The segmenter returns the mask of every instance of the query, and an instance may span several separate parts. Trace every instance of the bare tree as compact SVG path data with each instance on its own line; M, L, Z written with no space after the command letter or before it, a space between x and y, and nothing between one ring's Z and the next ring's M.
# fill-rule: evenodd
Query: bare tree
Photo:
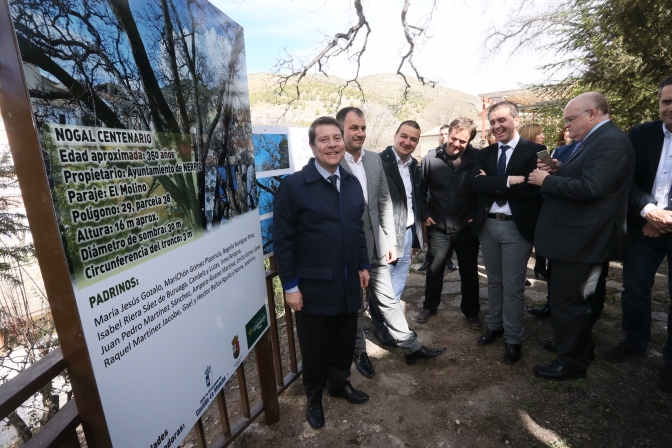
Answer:
M355 73L353 77L347 80L340 86L338 98L334 110L340 109L343 91L351 85L356 86L362 97L362 103L366 102L364 92L359 82L362 57L367 49L368 40L372 30L366 18L366 14L361 0L353 0L353 5L358 21L346 31L337 33L332 37L326 39L321 49L316 55L306 60L298 58L290 54L283 58L279 59L275 67L276 77L276 93L278 97L284 96L288 98L284 113L286 114L292 103L301 98L301 82L310 70L314 69L328 76L325 70L326 64L332 59L343 57L355 62ZM408 22L407 16L412 0L406 0L400 12L400 22L407 43L404 49L396 73L403 78L405 86L402 96L396 108L400 108L407 99L411 86L402 70L408 65L422 85L434 87L437 83L424 77L416 67L413 58L417 50L417 46L427 37L426 31L437 5L438 0L434 1L430 11L425 17L424 24L413 24ZM363 34L362 38L357 41L359 34Z

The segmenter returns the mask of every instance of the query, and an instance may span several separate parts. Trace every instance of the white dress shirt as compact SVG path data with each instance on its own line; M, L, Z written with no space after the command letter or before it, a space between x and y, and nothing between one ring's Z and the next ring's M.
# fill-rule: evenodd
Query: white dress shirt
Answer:
M506 144L499 142L498 143L497 162L498 162L502 152L501 146L508 146L509 148L506 152L506 165L507 167L514 150L520 140L520 135L516 135L516 137ZM492 207L491 205L490 213L499 213L508 215L512 215L512 213L508 201L502 206L498 206L497 202L493 202ZM507 176L507 188L510 188L509 181L509 176Z
M672 134L663 122L664 141L661 156L651 194L656 198L656 204L651 203L646 205L639 214L643 217L649 212L655 209L663 209L668 206L668 201L672 179Z
M351 171L358 179L361 185L364 197L365 203L368 204L368 199L367 180L365 170L363 164L364 148L360 152L358 160L355 162L353 155L352 155L346 151L345 154L345 159Z
M415 223L412 195L412 183L410 170L410 166L412 162L411 156L408 156L407 161L404 163L394 149L393 152L397 161L398 168L402 178L407 198L407 227L411 226Z

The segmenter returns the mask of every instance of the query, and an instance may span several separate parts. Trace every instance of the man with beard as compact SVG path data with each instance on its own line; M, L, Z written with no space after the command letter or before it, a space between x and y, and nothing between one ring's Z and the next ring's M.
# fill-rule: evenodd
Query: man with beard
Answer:
M457 254L461 281L462 302L461 309L472 329L481 329L477 262L479 247L478 238L471 235L471 225L477 196L470 191L467 185L467 177L476 162L478 151L469 144L476 134L476 126L471 119L461 117L452 121L448 128L448 137L443 145L427 154L422 160L419 199L420 215L427 229L428 240L428 249L427 258L429 266L426 276L425 298L422 311L416 320L421 323L427 322L437 311L440 300L446 263L450 261L450 248L454 247Z

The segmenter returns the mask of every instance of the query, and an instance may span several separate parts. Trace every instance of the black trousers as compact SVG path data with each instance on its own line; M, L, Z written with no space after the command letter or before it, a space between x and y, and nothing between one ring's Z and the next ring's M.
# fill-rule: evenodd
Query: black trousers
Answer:
M331 389L339 389L347 384L354 355L357 324L357 313L332 316L306 314L298 311L295 316L300 349L302 357L303 383L308 403L321 402L323 390L328 382Z
M461 290L462 296L461 309L466 318L477 317L480 310L479 296L478 263L479 239L470 235L471 227L466 228L457 233L445 233L430 225L427 229L428 239L428 268L426 272L426 280L425 299L423 308L436 313L441 297L441 293L443 286L443 279L446 265L449 259L449 250L451 243L457 256L458 265L461 281Z
M576 263L552 260L551 265L553 270L550 281L550 292L552 307L552 324L557 352L557 361L564 366L585 369L590 365L590 358L594 350L594 343L591 336L592 327L599 316L604 306L604 293L598 296L596 292L597 286L605 269L605 263L597 264Z
M609 262L605 262L601 273L596 286L591 306L591 329L600 318L604 307L604 303L606 296L606 278L608 274L609 266ZM548 289L547 306L551 309L550 290L550 278L552 274L552 264L549 259L548 268Z

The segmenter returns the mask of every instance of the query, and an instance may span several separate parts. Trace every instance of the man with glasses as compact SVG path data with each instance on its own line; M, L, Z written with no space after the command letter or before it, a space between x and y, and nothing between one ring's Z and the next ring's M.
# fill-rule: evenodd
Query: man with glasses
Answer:
M546 379L561 380L584 377L594 355L594 344L591 337L592 319L591 310L601 307L604 297L595 294L596 287L608 261L622 258L626 241L626 220L627 204L634 168L634 150L628 138L609 119L609 106L605 96L594 91L579 95L570 101L564 111L565 121L570 137L578 142L564 164L552 176L545 164L530 174L528 183L540 186L544 201L537 225L534 242L539 254L549 259L552 271L550 282L550 296L552 300L552 322L557 358L549 363L535 366L533 370L536 375Z

